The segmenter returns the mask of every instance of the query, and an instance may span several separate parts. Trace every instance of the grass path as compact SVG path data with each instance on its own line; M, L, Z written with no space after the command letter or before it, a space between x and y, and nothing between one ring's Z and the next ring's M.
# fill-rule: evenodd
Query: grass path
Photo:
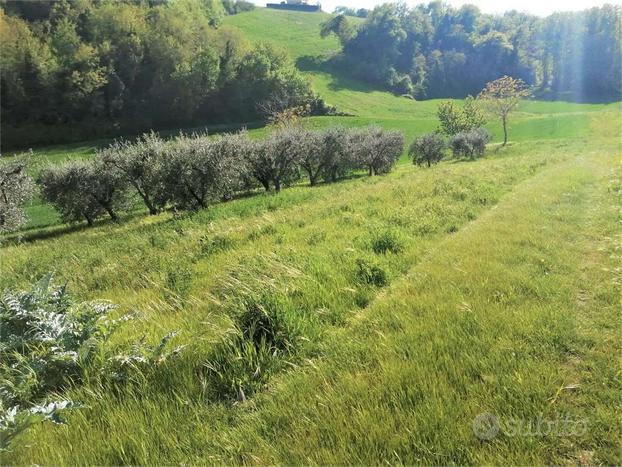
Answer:
M222 460L253 463L434 463L502 463L519 464L580 462L620 463L619 414L622 387L619 369L612 364L613 355L620 356L619 272L620 234L615 194L619 187L619 174L612 174L613 158L594 154L551 168L520 185L511 195L464 230L450 238L346 328L335 333L328 345L328 357L282 379L233 430L220 434L208 450L221 448ZM501 427L500 434L488 441L479 440L472 432L472 420L480 413L494 413ZM539 420L554 423L548 436L537 434Z

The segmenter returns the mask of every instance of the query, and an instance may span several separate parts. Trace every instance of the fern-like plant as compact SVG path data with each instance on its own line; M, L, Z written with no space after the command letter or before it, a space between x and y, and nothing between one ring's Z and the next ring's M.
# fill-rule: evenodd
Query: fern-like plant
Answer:
M41 279L30 291L18 291L6 290L0 296L0 450L6 449L13 438L35 422L46 419L58 423L63 422L58 412L76 406L70 401L64 400L51 402L47 400L50 395L58 392L71 383L78 382L83 376L84 371L96 357L101 344L110 334L119 322L106 318L116 305L106 302L88 302L73 304L65 287L53 284L51 274Z

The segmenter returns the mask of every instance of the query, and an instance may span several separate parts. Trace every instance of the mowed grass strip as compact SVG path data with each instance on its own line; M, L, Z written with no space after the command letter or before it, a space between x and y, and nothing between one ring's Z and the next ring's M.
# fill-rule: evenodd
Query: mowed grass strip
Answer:
M142 318L122 328L111 345L134 342L142 337L155 344L167 331L180 330L172 345L190 344L181 358L160 368L137 385L113 391L94 383L68 394L89 406L69 415L69 427L40 426L25 435L10 459L15 462L84 463L113 464L120 463L179 462L211 456L206 439L216 440L213 430L231 426L253 403L238 405L212 399L202 372L222 336L229 333L240 297L271 295L289 318L301 324L297 352L277 369L259 369L271 389L271 376L303 364L306 359L324 356L323 337L333 326L344 326L351 316L364 308L445 238L454 234L493 206L517 184L549 166L581 153L581 148L560 147L541 154L537 145L525 144L474 162L448 162L427 171L403 164L389 176L356 179L317 187L296 186L277 195L263 195L217 205L212 209L180 217L168 214L131 220L119 226L109 224L3 248L0 275L5 285L25 284L51 268L83 298L104 297L121 304L124 311L139 309ZM211 446L216 454L224 447Z
M619 412L622 390L618 360L621 355L619 301L620 220L619 215L620 173L616 163L620 149L608 153L596 152L545 171L520 185L512 194L465 229L446 240L346 328L338 330L327 341L324 358L274 381L270 392L259 397L255 405L227 431L212 434L203 452L192 458L197 461L217 453L216 460L236 463L337 464L423 463L432 464L500 464L620 463ZM476 437L473 430L473 419L485 413L494 414L501 430L489 440Z

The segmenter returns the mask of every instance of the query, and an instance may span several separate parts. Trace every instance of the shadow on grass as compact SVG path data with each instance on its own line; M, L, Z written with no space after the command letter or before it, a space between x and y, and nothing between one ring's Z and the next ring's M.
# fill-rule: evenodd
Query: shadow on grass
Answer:
M67 234L85 231L91 228L109 225L122 225L132 220L149 216L145 208L139 207L121 216L120 222L115 223L106 218L97 219L91 227L83 221L69 224L54 224L43 226L34 226L6 235L0 239L0 247L31 243L40 240L54 239ZM172 209L168 209L160 213L172 213L172 217L163 218L147 226L145 225L136 226L136 228L144 229L193 217L208 212L211 207L218 206L237 200L244 200L266 196L278 196L281 192L271 191L266 191L260 188L250 190L238 193L230 199L214 203L206 208L194 210L176 212ZM312 188L316 189L349 180L353 180L370 177L365 173L361 172L353 172L340 178L335 182L321 181L311 186L308 181L300 181L285 188ZM256 210L243 211L240 217L245 218L267 211L270 207L258 205ZM214 219L218 218L217 214Z
M343 61L339 55L331 57L321 56L312 56L308 55L299 57L296 61L297 68L303 71L327 73L331 75L331 80L327 87L333 91L339 91L344 90L369 93L376 91L388 91L384 88L367 83L350 76L343 69L345 65Z

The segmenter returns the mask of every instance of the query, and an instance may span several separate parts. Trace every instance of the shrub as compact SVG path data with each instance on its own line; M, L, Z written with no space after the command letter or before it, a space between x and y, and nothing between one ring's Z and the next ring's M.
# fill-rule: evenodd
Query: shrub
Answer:
M273 185L276 192L280 191L282 186L299 178L298 163L298 154L295 149L300 133L299 129L290 125L283 125L262 141L255 141L247 155L247 160L250 172L264 187L268 192Z
M450 139L450 145L454 156L460 156L467 157L471 159L484 154L486 145L490 141L491 137L490 133L485 128L478 128L466 132L462 132L455 135Z
M376 126L369 126L359 130L352 131L349 139L357 166L368 170L369 175L388 173L399 158L403 150L403 136L400 132L394 131L388 131Z
M326 181L331 182L335 182L338 178L342 177L353 167L354 161L348 143L349 131L340 126L332 126L321 132L321 158L323 162L322 178Z
M490 142L492 135L487 129L481 127L471 130L469 133L469 138L475 155L479 156L483 156L486 148L486 144Z
M223 0L222 3L225 10L229 15L234 15L242 12L254 10L256 4L243 0Z
M113 143L110 147L99 153L99 158L108 166L110 171L118 170L121 175L136 191L148 209L150 214L156 214L165 207L168 197L162 181L162 176L167 157L166 144L159 136L152 132L144 135L135 142L131 143L126 141Z
M57 208L64 220L69 221L77 221L83 218L87 221L88 225L92 225L94 220L106 212L114 222L118 220L118 211L126 206L127 200L127 185L119 171L109 171L101 159L94 162L73 161L60 165L49 167L42 172L39 179L42 189L43 197Z
M413 159L413 163L419 165L427 164L428 167L439 162L444 157L445 141L438 133L429 133L416 138L411 145L409 149L409 154Z
M26 223L27 218L24 209L24 204L31 198L34 191L34 185L32 179L26 172L26 162L22 159L14 159L7 162L0 162L0 233L12 231L16 230Z
M477 102L472 96L468 96L465 100L462 109L450 101L446 101L439 104L437 113L440 123L440 132L449 135L455 135L461 132L465 132L483 126L486 122L485 116Z

